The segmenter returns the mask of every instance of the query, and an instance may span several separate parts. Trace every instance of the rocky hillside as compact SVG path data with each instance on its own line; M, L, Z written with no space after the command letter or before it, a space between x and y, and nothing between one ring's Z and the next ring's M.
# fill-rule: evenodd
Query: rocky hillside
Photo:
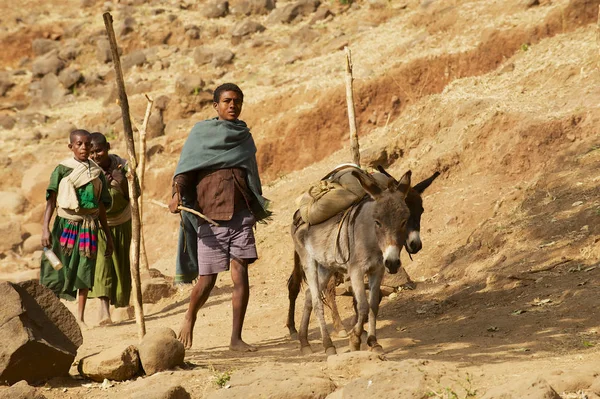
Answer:
M366 366L340 366L326 362L324 353L301 358L296 343L285 339L286 280L291 268L291 241L287 236L295 197L334 166L349 159L343 47L348 45L353 53L356 109L363 162L367 165L383 164L397 177L410 168L417 182L437 170L443 173L426 192L422 228L423 250L412 260L402 257L407 273L418 283L415 291L400 291L382 302L380 336L389 361L386 374L406 368L404 378L414 382L421 371L423 390L410 391L400 377L393 384L381 382L380 397L452 397L444 388L456 391L457 397L500 398L498 389L512 380L513 397L527 397L533 377L542 376L545 397L566 398L600 397L593 366L598 342L597 304L600 249L600 145L599 136L600 72L596 22L600 1L584 0L524 1L430 0L333 2L249 0L215 3L167 0L116 2L23 0L20 7L1 6L0 105L1 171L0 278L14 280L36 278L45 185L55 162L68 154L65 138L73 127L106 132L118 153L125 154L114 76L101 14L109 10L114 17L133 119L140 125L146 106L146 94L155 101L149 132L144 230L151 265L172 276L178 220L150 201L167 201L172 173L188 130L198 120L211 116L211 89L225 81L237 82L247 95L243 113L255 136L266 195L274 201L276 220L257 229L261 259L251 268L252 293L246 333L261 349L256 355L235 357L223 349L222 334L230 328L229 279L224 275L202 326L207 341L197 343L187 358L195 366L175 375L195 398L221 392L209 381L214 372L234 371L264 382L271 378L283 397L290 392L275 383L268 367L290 368L314 363L302 376L313 376L316 366L329 377L324 391L360 385L362 377L385 382L387 377ZM84 332L84 355L109 344L116 334L124 339L135 339L135 326L127 324ZM149 310L149 326L178 325L189 290ZM102 398L110 393L78 386L73 393ZM352 310L348 298L339 298L347 324ZM110 391L118 395L133 387L123 384ZM319 332L315 327L310 335L318 349ZM387 275L386 283L396 287L402 282ZM265 393L255 386L249 392ZM257 367L267 361L276 365Z

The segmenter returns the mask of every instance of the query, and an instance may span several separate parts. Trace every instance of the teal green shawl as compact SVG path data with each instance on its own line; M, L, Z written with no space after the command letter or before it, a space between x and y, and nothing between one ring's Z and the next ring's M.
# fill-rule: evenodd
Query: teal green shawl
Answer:
M203 169L220 169L238 167L244 168L247 173L249 187L263 211L254 216L259 220L267 218L270 213L267 209L269 201L262 196L262 188L256 158L256 147L250 131L245 122L240 120L228 121L215 118L196 123L192 129L183 147L178 164L176 168L175 175Z

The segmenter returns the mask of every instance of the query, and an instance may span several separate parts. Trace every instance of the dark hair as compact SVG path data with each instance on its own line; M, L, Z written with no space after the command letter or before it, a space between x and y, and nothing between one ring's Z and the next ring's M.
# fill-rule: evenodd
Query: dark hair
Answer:
M77 129L70 132L69 141L72 144L75 138L75 137L84 136L89 136L90 134L87 130L81 129Z
M242 90L236 85L232 83L226 83L219 86L214 90L213 97L213 101L217 104L220 100L221 93L227 91L232 91L238 93L243 103L243 98L244 96Z
M94 132L90 134L91 138L91 142L94 143L101 145L106 145L109 143L108 142L106 138L102 133L98 132Z

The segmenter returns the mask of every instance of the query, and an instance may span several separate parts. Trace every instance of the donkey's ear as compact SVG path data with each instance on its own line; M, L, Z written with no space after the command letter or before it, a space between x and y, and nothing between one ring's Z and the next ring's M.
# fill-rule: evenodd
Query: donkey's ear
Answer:
M422 181L412 188L420 194L422 194L425 190L425 189L429 187L434 180L440 175L440 173L436 171L432 176Z
M396 189L400 192L406 197L411 187L411 177L412 173L409 169L404 175L396 185Z
M383 191L378 185L374 179L369 176L354 170L350 172L358 181L363 188L366 192L370 196L374 199L380 197Z
M395 181L395 178L386 171L381 165L377 165L377 167L376 167L379 172L385 175L390 178L394 179Z

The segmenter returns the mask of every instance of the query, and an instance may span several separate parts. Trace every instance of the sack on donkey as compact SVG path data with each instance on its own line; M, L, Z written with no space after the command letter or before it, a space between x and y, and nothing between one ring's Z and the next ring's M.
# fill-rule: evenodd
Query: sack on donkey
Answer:
M383 188L387 186L390 178L381 172L369 173L352 164L345 164L337 167L318 182L310 187L308 191L300 198L299 205L300 215L303 221L312 225L321 223L342 212L362 200L366 193L356 177L352 175L351 171L356 171L374 179L376 183Z

